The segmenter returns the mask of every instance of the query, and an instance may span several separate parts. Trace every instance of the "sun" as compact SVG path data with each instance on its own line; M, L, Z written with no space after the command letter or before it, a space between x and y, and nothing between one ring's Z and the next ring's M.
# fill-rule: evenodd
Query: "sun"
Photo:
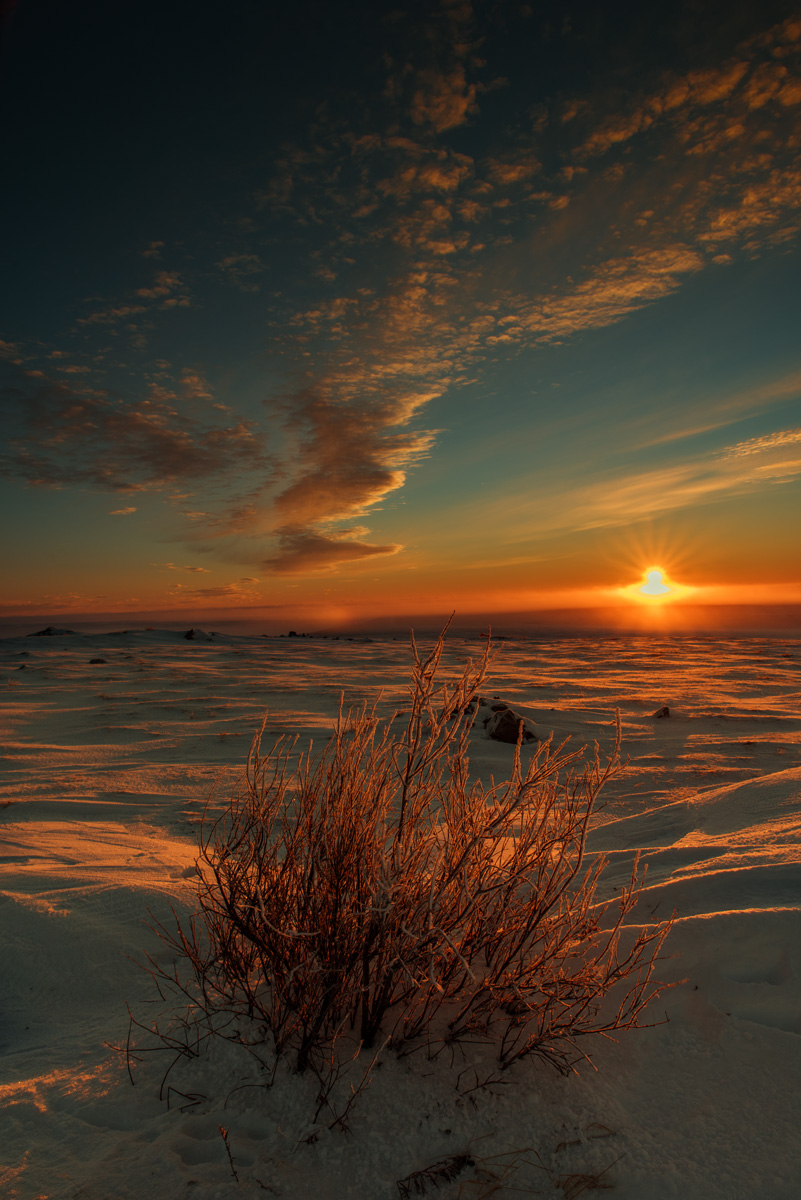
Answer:
M652 565L645 570L639 582L619 588L618 593L630 600L634 600L644 605L655 606L672 603L689 595L694 589L674 581L662 566Z
M640 594L650 596L664 595L670 593L673 589L668 586L663 582L662 571L658 569L653 569L647 572L647 582L638 589Z

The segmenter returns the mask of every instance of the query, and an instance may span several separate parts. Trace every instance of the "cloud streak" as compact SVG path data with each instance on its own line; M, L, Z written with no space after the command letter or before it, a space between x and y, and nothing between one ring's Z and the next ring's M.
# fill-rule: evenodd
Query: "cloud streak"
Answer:
M550 533L566 529L583 530L601 529L737 496L747 495L763 488L784 484L801 477L801 429L791 429L747 440L722 449L713 456L702 455L688 456L680 461L643 471L618 471L583 487L573 487L566 494L553 496L547 516L538 508L537 519L539 532ZM522 495L519 499L520 523L523 527L530 518L527 509L530 499Z

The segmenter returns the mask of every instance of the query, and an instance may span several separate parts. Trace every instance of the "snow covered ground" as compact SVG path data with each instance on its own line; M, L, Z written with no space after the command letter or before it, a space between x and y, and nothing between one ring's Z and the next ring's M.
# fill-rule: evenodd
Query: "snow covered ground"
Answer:
M166 631L9 638L0 641L3 746L0 800L0 1087L0 1194L12 1200L232 1200L274 1194L297 1200L383 1200L406 1193L450 1197L579 1196L606 1185L622 1200L798 1200L801 1190L801 645L796 639L584 638L505 642L493 666L487 694L500 696L545 734L610 745L618 707L629 768L610 784L590 840L610 857L605 886L620 886L639 848L650 866L637 918L646 923L678 911L659 975L683 982L656 1001L652 1017L669 1021L594 1047L596 1069L563 1079L537 1063L522 1064L494 1093L455 1091L455 1068L417 1058L383 1063L353 1114L349 1133L325 1130L309 1141L308 1080L288 1075L266 1091L227 1046L175 1069L158 1097L169 1059L153 1053L135 1066L132 1087L124 1057L107 1049L127 1038L128 1010L147 1022L154 1010L151 981L127 956L165 952L145 921L190 910L197 819L211 792L222 802L238 778L253 734L268 709L267 736L288 732L323 742L343 692L354 702L380 694L387 709L400 700L408 676L409 648L401 641L217 636L202 641ZM472 761L479 775L506 777L513 749L474 731ZM480 652L480 643L453 638L445 656L452 667Z

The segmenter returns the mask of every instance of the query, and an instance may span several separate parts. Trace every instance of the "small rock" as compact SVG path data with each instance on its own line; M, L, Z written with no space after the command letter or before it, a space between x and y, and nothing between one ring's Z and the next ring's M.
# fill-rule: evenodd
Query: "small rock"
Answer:
M99 664L106 664L107 660L100 658L94 658L90 660L90 665Z
M508 707L501 707L493 706L492 714L486 724L487 734L491 739L515 745L520 735L520 727L523 726L522 741L527 742L538 740L536 735L528 728L525 720Z
M670 712L669 707L665 705L655 711L652 715L655 718L664 718L670 716Z

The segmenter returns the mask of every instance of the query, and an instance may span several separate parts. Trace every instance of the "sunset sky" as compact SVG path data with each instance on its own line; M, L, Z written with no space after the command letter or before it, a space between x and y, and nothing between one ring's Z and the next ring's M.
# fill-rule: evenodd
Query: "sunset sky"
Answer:
M63 621L119 613L203 622L226 616L307 629L401 613L513 613L580 606L801 603L801 8L784 2L571 3L435 0L420 4L172 0L22 0L5 19L1 98L4 120L2 354L2 617ZM637 597L653 567L674 587L669 596Z

